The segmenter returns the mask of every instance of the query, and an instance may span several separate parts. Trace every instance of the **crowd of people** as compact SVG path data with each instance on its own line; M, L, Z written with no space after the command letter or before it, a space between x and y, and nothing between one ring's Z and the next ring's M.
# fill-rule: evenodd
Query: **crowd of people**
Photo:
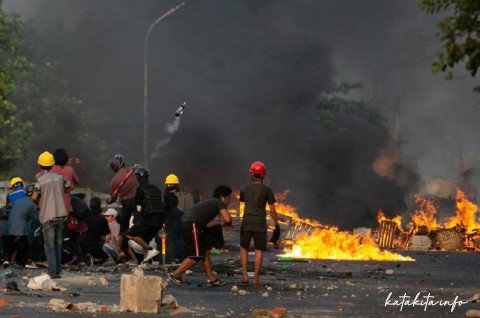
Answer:
M229 186L219 185L214 189L212 198L199 202L199 197L181 189L178 177L172 173L166 177L164 192L149 182L150 171L140 164L127 168L122 155L115 155L110 161L110 166L115 174L110 183L110 196L104 203L97 197L91 198L87 204L84 193L71 193L81 181L69 161L68 153L63 149L57 149L54 153L44 152L38 158L39 171L36 175L36 184L27 185L20 177L13 178L10 183L11 190L7 196L5 205L0 211L2 237L1 244L5 266L14 265L29 268L46 267L51 278L59 278L63 268L74 266L90 266L107 262L137 265L156 261L167 264L179 264L167 278L177 285L184 285L181 275L200 260L207 276L208 286L220 286L225 283L213 275L210 254L211 248L222 248L224 244L222 228L231 225L232 219L227 209L232 191ZM264 252L267 248L267 238L266 205L269 205L271 217L275 224L271 241L276 244L280 236L280 229L275 208L275 197L272 190L262 182L267 170L262 162L254 162L250 168L251 182L240 188L240 201L245 202L240 239L240 258L243 274L240 285L248 284L247 265L248 249L253 238L255 253L255 262L253 286L261 286L259 278ZM162 254L162 231L165 238L165 259ZM110 207L119 200L121 205L119 209Z

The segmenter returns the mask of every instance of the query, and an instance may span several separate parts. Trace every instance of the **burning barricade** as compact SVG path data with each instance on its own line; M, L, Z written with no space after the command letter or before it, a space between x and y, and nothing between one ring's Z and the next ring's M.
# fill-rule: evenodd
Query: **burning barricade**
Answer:
M452 251L459 250L478 250L480 246L480 223L477 222L476 217L478 210L478 206L467 199L466 193L457 188L455 198L455 215L444 217L443 222L438 220L438 212L433 200L429 200L419 195L416 196L417 209L411 218L411 222L408 225L408 230L404 231L401 226L401 217L396 217L391 220L381 217L382 213L379 211L379 219L380 229L387 223L395 220L399 226L398 231L394 236L397 242L391 246L384 246L389 248L396 247L426 250L428 249ZM379 243L384 238L379 234Z

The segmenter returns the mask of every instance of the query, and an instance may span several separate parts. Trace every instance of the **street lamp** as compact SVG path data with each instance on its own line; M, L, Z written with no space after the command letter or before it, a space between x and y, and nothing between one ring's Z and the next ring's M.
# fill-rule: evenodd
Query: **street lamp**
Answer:
M153 29L159 22L179 9L186 3L182 1L182 3L175 7L171 9L155 20L149 27L147 31L145 36L144 47L144 92L143 115L143 163L145 166L148 165L148 105L147 101L148 93L148 67L147 69L148 61L148 43L150 34Z

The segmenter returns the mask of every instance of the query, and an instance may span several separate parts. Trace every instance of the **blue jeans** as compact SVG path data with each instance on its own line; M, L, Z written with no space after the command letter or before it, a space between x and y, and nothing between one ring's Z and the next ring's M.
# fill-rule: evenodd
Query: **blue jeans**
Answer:
M44 238L44 249L48 264L48 272L50 276L57 275L61 274L61 253L63 238L63 231L65 219L58 219L54 220L48 221L42 225L42 231Z
M117 261L118 257L118 254L115 248L110 247L112 246L107 245L103 245L102 250L106 253L115 261Z

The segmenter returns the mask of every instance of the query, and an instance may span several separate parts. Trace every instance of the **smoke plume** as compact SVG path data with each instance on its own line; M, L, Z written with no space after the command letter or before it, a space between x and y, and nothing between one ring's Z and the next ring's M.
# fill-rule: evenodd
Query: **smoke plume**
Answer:
M430 65L439 46L435 38L435 18L426 16L418 10L415 1L356 0L334 1L298 0L191 1L152 29L149 46L149 111L150 169L153 182L159 183L170 173L178 174L182 185L199 189L203 196L210 196L215 184L228 184L236 189L249 180L248 169L251 162L261 160L267 164L267 175L275 192L291 189L289 202L297 206L301 215L315 218L322 222L351 227L375 222L375 214L380 207L388 214L404 212L418 178L412 167L417 166L422 179L457 176L456 155L463 149L479 154L472 146L478 138L478 108L472 107L475 99L469 77L447 82L439 75L432 74ZM114 2L43 0L4 0L4 8L32 20L40 35L40 42L49 55L65 62L65 75L73 87L71 92L96 111L96 134L108 142L110 154L123 153L129 162L140 162L142 151L143 43L147 26L179 1L144 0L141 5L129 0L118 0ZM368 102L386 118L385 122L372 122L356 113L346 113L335 118L336 128L330 131L320 123L318 97L332 90L339 81L361 82L365 89L351 95ZM164 130L171 117L170 106L180 99L195 105L182 119L182 129L170 134ZM111 174L106 163L109 158L96 158L98 162L96 177L88 186L104 191ZM69 141L58 131L58 140L50 140L52 147L68 147ZM70 153L80 158L96 154L93 148L91 153ZM393 134L396 150L388 151ZM92 166L83 173L92 174ZM157 135L165 137L158 143Z
M173 121L166 124L165 125L164 131L166 135L158 142L154 149L154 151L152 155L152 159L159 157L162 150L162 149L168 145L172 139L174 134L177 132L180 126L180 117L175 117Z

